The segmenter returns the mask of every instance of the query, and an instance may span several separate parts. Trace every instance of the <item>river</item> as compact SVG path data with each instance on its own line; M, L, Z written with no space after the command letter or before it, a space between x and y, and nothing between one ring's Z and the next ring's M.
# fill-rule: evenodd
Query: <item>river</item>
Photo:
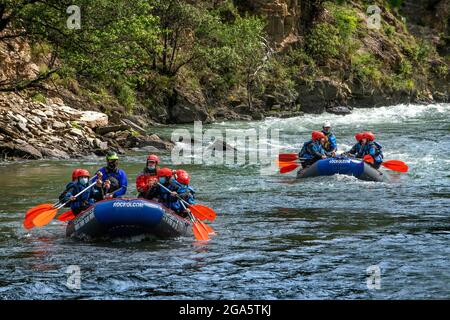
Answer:
M408 173L400 174L384 169L387 179L383 183L365 182L346 176L322 177L296 181L295 174L262 174L258 165L231 165L197 164L171 166L170 153L162 154L162 161L172 167L186 168L192 174L192 184L197 190L198 201L214 208L219 217L211 224L218 234L208 243L197 243L190 238L163 240L130 239L111 242L100 241L81 241L65 238L64 224L56 220L42 229L24 230L21 225L25 211L32 206L41 203L53 202L70 178L71 170L76 167L85 167L93 172L105 162L99 157L66 160L23 161L12 163L0 163L0 299L420 299L450 298L450 104L437 104L428 106L402 105L372 109L357 109L351 115L341 116L327 114L249 122L227 122L211 124L204 127L240 131L251 128L280 129L280 146L284 150L297 152L312 130L320 128L324 120L330 120L341 151L349 149L354 142L353 136L357 131L372 130L384 148L385 159L400 159L411 167ZM128 174L130 186L128 195L135 195L134 180L144 163L145 152L133 151L121 157L120 165ZM67 286L70 265L80 269L81 280L79 289ZM166 135L176 128L193 128L189 125L164 128Z

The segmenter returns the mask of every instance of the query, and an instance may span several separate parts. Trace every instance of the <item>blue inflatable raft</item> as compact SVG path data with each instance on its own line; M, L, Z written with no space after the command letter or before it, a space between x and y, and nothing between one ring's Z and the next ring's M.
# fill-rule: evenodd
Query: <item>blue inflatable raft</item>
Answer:
M140 235L150 235L159 238L170 238L192 234L192 230L190 222L158 203L143 199L113 199L98 202L80 214L73 220L69 222L66 231L66 235L76 237L84 238L86 237L91 238L108 237L112 238L123 237L128 237Z
M327 176L339 174L354 176L359 179L367 181L375 181L379 182L383 181L384 175L379 171L363 161L364 160L345 157L334 157L320 160L308 167L304 169L299 170L297 174L298 179L321 176Z

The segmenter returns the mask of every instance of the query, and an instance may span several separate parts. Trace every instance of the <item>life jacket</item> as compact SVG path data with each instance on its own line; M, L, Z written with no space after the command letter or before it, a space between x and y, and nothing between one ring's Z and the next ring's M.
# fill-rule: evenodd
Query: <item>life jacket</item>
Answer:
M111 186L107 193L115 193L114 197L122 196L126 193L128 184L126 175L124 171L120 169L115 169L117 170L112 171L106 167L102 167L99 171L103 174L102 180L104 181L108 179L111 183ZM116 193L114 192L117 191Z
M194 198L195 191L190 185L186 185L182 184L175 180L174 183L177 186L176 191L181 197L182 199L191 204L194 204L195 202L195 196Z
M93 189L91 189L86 191L78 196L75 201L70 201L68 206L74 211L74 213L78 211L83 210L88 207L94 203ZM77 182L73 182L68 184L69 188L65 190L64 202L70 200L70 196L74 196L80 192L87 187Z
M172 203L179 201L171 195L170 192L160 186L159 187L159 192L158 201L163 204L167 207L172 208ZM172 183L167 186L164 186L171 191L176 191L176 185L175 187Z
M65 202L67 202L66 197L66 195L71 188L74 187L75 183L76 182L71 182L67 184L64 191L59 195L58 199L61 204ZM70 202L63 206L66 207L70 207Z
M331 151L332 149L337 148L336 144L336 140L333 133L329 132L325 133L327 132L322 131L322 134L323 132L326 138L323 147L323 149L327 152ZM334 145L331 144L333 143Z
M302 158L312 159L316 157L318 157L317 156L314 151L325 154L324 153L324 151L320 143L321 142L311 140L306 142L305 142L299 154L299 157ZM312 150L315 146L317 150Z
M144 195L149 189L150 182L153 180L157 181L157 177L156 173L151 173L147 170L146 172L145 168L142 173L137 176L136 181L136 189L139 191L141 195Z
M363 158L366 155L371 155L370 152L371 148L375 149L374 150L374 154L372 155L376 163L377 162L382 162L383 157L384 158L383 154L381 150L382 149L382 145L377 142L373 141L369 141L371 142L366 143L361 149L358 155L359 158Z

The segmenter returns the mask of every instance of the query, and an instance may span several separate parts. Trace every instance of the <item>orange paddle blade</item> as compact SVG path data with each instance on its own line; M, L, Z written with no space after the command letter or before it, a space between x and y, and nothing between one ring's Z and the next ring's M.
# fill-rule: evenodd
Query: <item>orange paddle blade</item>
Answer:
M201 226L203 227L208 234L209 235L214 235L212 236L216 235L215 231L210 226L205 223L204 224L201 220L200 222Z
M287 153L283 154L279 154L278 160L284 162L294 161L298 159L298 154L296 153Z
M281 168L282 167L283 167L294 164L296 162L290 161L285 161L287 162L276 160L276 165Z
M380 164L391 170L399 172L407 172L409 168L404 162L397 160L389 160L385 162L383 162Z
M281 168L280 171L281 174L287 173L292 171L299 167L301 165L293 163L295 164L292 164Z
M72 220L76 217L70 209L69 211L67 211L60 215L57 219L60 221L68 221Z
M34 219L38 216L49 210L50 210L54 209L52 205L48 210L46 207L43 206L39 208L36 208L31 211L31 209L28 211L24 220L23 223L24 228L29 229L33 228L35 226L33 222Z
M42 211L50 210L54 208L53 204L46 203L48 204L41 204L31 208L27 211L25 217L27 217L35 213L35 212Z
M207 220L211 221L215 220L216 216L216 214L214 210L204 205L198 204L194 204L196 205L192 205L189 207L194 215L198 218L202 220Z
M55 216L58 210L59 209L51 209L53 210L49 210L42 213L33 219L33 224L37 227L41 227L49 223Z
M202 227L198 221L193 221L193 231L194 235L197 240L206 241L210 240L210 239L206 230L202 228Z

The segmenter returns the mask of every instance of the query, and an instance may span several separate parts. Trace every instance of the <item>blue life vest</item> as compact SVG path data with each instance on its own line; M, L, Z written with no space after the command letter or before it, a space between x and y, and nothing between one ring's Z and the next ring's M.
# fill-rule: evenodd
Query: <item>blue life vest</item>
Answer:
M176 190L177 192L181 197L184 200L190 204L195 204L195 196L194 198L195 191L191 186L182 184L175 180L173 181L176 186ZM180 206L182 208L181 203Z
M119 169L118 169L113 172L104 167L102 167L102 168L98 170L102 173L102 180L104 181L110 178L113 178L111 182L111 186L112 190L118 190L114 192L113 193L113 197L116 198L125 195L127 188L128 183L126 174L123 170ZM118 185L113 183L115 179L118 183ZM97 181L97 177L96 176L93 181Z
M382 151L381 152L382 146L382 145L377 142L373 141L366 143L360 151L357 156L358 158L362 158L366 155L371 155L376 163L380 163L382 162L384 157Z
M321 142L317 140L315 141L311 140L306 142L305 142L300 152L299 153L299 158L304 158L308 159L319 158L323 155L325 155L325 151L320 143Z
M69 202L70 207L75 214L79 213L81 211L86 209L94 203L96 198L100 199L101 195L101 191L94 186L77 197L75 201ZM66 192L64 197L63 202L67 202L71 199L69 198L76 195L88 186L84 185L76 181L69 183L66 187Z

